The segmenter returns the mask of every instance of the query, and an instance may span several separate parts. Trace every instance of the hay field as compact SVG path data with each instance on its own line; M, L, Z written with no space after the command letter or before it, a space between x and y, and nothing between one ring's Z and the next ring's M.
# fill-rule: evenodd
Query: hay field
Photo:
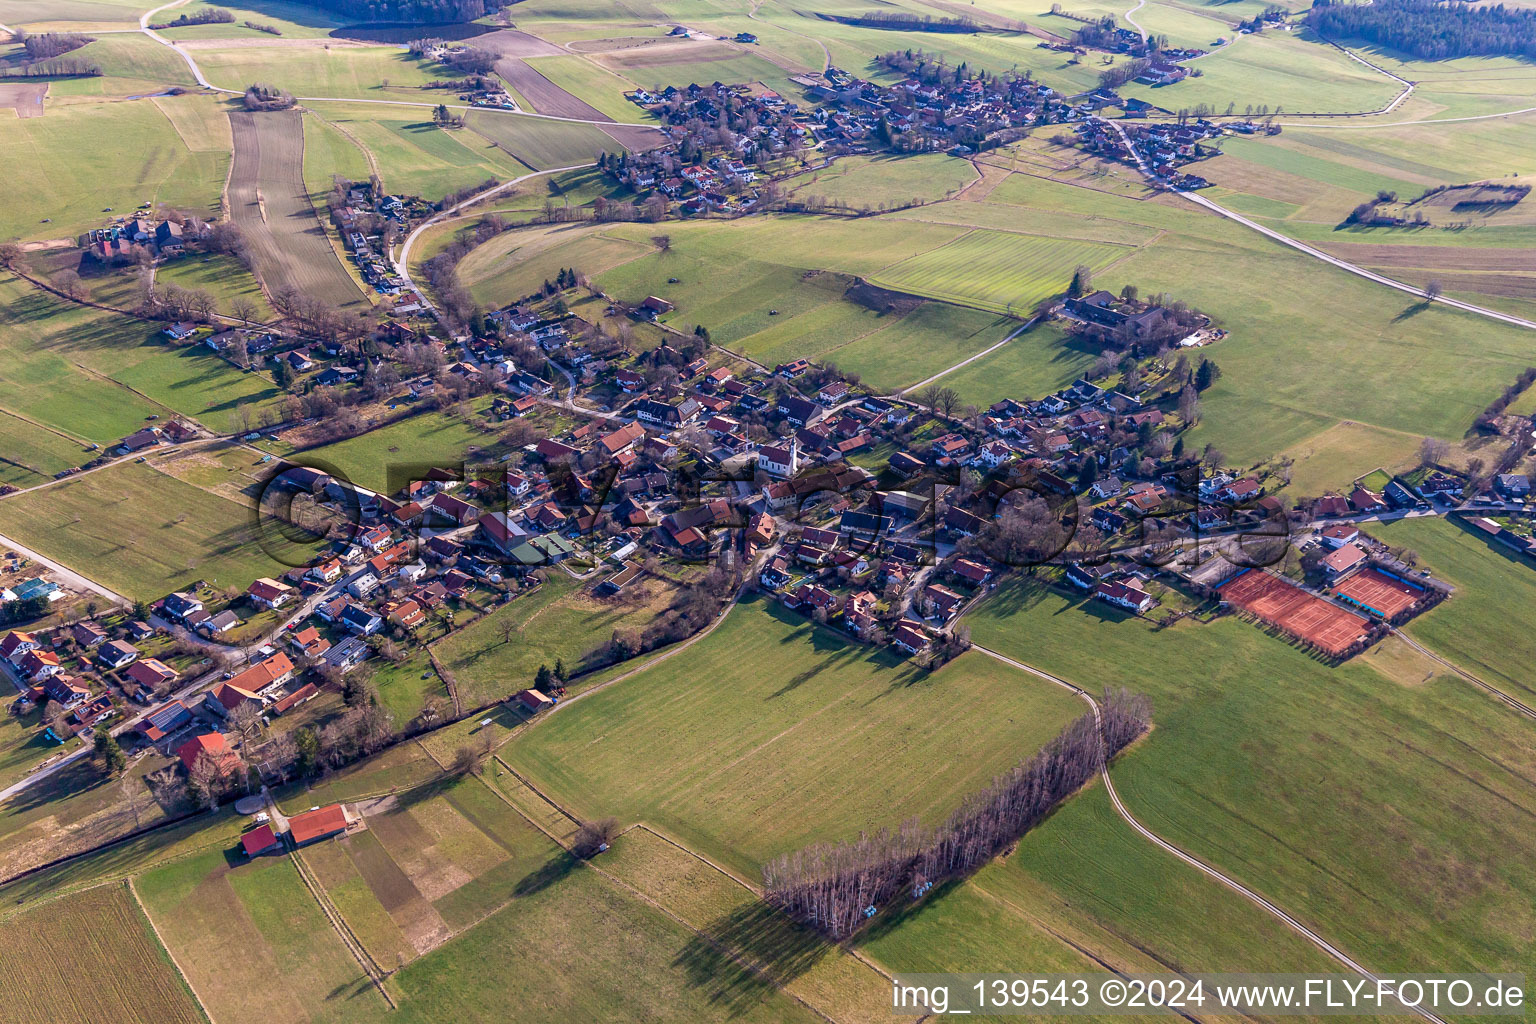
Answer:
M45 1021L61 1023L113 1020L131 1024L204 1024L207 1020L124 884L107 884L9 918L2 926L7 940L0 946L0 1020L10 1024Z

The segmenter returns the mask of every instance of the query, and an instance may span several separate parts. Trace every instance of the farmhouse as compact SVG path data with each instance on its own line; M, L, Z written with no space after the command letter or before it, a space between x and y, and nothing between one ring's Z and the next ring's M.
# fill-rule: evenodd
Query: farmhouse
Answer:
M554 707L555 701L550 697L537 689L523 689L516 694L516 699L523 709L530 714L536 714Z
M301 846L340 834L346 831L349 823L342 804L334 804L289 817L289 837L296 846Z
M243 834L241 838L241 845L246 857L256 857L278 848L278 837L269 823L262 823L255 828Z

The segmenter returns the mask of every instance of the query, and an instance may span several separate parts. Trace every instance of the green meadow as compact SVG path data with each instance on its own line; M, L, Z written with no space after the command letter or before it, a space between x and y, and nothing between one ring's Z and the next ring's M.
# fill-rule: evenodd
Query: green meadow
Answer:
M854 645L765 599L739 605L713 634L644 673L592 693L527 730L502 749L502 757L565 806L584 818L615 814L624 822L643 820L683 839L686 844L749 875L772 856L818 840L837 840L916 817L931 823L954 809L960 795L985 786L993 775L1028 757L1081 711L1071 695L971 653L930 674L885 652Z
M1146 826L1253 887L1377 970L1401 970L1428 960L1487 970L1520 970L1529 965L1533 852L1519 839L1536 801L1525 781L1536 764L1536 742L1526 722L1465 682L1443 675L1427 682L1355 661L1332 669L1233 617L1160 629L1101 606L1023 582L1007 584L969 618L975 641L1087 687L1125 686L1151 695L1155 730L1113 767L1116 786L1128 807ZM1082 808L1072 805L1025 840L1019 860L1042 883L1113 931L1153 936L1177 962L1222 963L1208 945L1219 938L1235 954L1257 948L1258 934L1210 929L1200 920L1178 920L1122 883L1130 867L1123 854L1094 840ZM1080 854L1069 888L1058 853L1068 848Z

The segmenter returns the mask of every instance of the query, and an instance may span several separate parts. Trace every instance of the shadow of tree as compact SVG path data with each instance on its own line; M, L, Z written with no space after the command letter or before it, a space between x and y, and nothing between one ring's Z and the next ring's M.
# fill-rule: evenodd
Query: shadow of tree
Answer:
M728 1008L733 1016L746 1011L777 986L783 986L804 974L835 948L822 938L764 903L752 902L707 924L685 945L673 962L684 971L690 986L703 991L712 1003ZM738 961L754 965L758 971L746 970Z

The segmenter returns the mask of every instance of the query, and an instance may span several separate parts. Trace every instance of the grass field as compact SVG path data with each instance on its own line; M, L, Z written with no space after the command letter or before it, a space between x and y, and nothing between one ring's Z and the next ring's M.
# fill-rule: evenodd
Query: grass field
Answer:
M537 592L519 598L436 644L433 651L453 676L464 707L475 707L530 686L540 665L554 666L557 659L562 659L571 674L591 670L593 658L619 628L642 629L666 608L676 589L653 579L626 601L602 601L591 597L586 587L556 572ZM509 624L515 629L509 640L503 640L502 632Z
M179 40L199 39L252 38L269 42L273 36L245 26L247 20L277 28L284 38L313 38L327 35L329 30L344 24L317 8L284 0L239 0L230 4L193 3L163 12L154 21L169 21L184 15L195 16L209 7L222 7L237 15L234 23L215 23L164 29L159 32L168 38Z
M807 177L792 179L791 186L794 197L803 201L815 197L830 203L844 203L855 209L875 209L918 202L932 202L949 196L977 179L975 168L967 160L942 154L920 154L911 156L847 157Z
M1006 586L970 619L975 640L1086 686L1125 681L1153 698L1155 730L1115 767L1116 786L1128 807L1144 824L1251 885L1380 971L1437 958L1476 969L1514 969L1529 962L1531 849L1515 840L1536 801L1525 781L1536 761L1536 741L1524 722L1465 683L1446 678L1399 678L1353 662L1333 669L1233 618L1163 629L1020 583ZM1219 939L1235 958L1263 952L1274 932L1214 932L1202 921L1172 919L1160 904L1142 901L1118 881L1134 871L1117 852L1071 826L1081 812L1074 806L1028 839L1076 851L1074 894L1053 886L1075 906L1115 908L1104 924L1129 935L1162 935L1169 956L1204 963L1226 962L1202 951Z
M44 483L60 470L76 466L90 458L90 452L78 441L9 413L2 413L0 419L4 441L0 448L0 481L21 487Z
M875 1024L889 1018L887 983L879 974L841 948L824 943L815 934L764 908L750 889L662 837L645 829L634 829L621 836L603 862L602 869L663 905L734 955L764 965L769 975L789 992L839 1021Z
M601 129L593 125L537 120L485 111L471 111L466 119L473 132L503 148L534 171L594 163L601 152L620 153L624 149Z
M320 844L301 854L376 962L394 967L441 945L515 897L520 881L536 874L550 856L551 844L477 778L444 779L403 796L395 808L366 817L368 829L337 842Z
M1381 109L1395 97L1403 86L1313 39L1278 31L1240 37L1230 46L1199 60L1197 66L1203 75L1164 88L1135 84L1125 87L1124 94L1170 109L1192 108L1202 102L1222 112L1232 103L1239 114L1250 104L1297 113L1356 112ZM1233 34L1211 21L1212 39L1219 34L1231 38Z
M208 292L216 298L219 312L229 313L235 299L244 299L256 308L258 317L266 318L274 315L253 275L246 267L233 257L216 254L194 254L187 257L167 262L156 269L156 282L163 285L172 284Z
M11 1021L81 1021L123 1019L124 1009L136 1019L174 1024L202 1024L207 1020L156 938L125 884L103 886L10 918L4 925L7 941L0 949L0 1019ZM77 983L38 985L40 976L58 981L74 975Z
M1101 786L1094 784L1058 809L1005 859L988 864L968 880L937 893L888 924L882 920L860 943L860 950L893 971L967 971L994 958L998 948L1054 974L1110 969L1131 973L1198 969L1241 971L1333 971L1337 965L1240 896L1211 881L1134 834L1114 812Z
M267 546L259 542L253 509L165 475L145 465L126 463L0 502L0 531L129 597L151 600L198 579L216 580L218 586L244 588L253 580L301 563L308 554L284 545L274 534ZM263 546L274 547L288 562L278 562Z
M1389 470L1403 469L1411 462L1420 439L1410 434L1386 430L1348 421L1344 421L1304 440L1284 453L1285 457L1294 459L1289 493L1306 496L1318 496L1330 490L1339 490L1368 472L1383 467Z
M209 82L224 88L243 90L250 82L259 81L278 86L299 97L392 99L414 102L435 102L452 96L439 92L423 91L421 87L439 79L447 67L410 56L403 48L346 44L290 46L273 39L272 45L241 46L222 49L200 47L192 51Z
M267 1024L272 1020L358 1022L377 1020L388 1008L343 943L287 857L265 857L244 864L238 851L216 848L145 872L134 883L142 904L213 1019L230 1024Z
M650 119L643 109L625 99L623 93L634 89L638 83L603 68L582 56L565 56L537 58L527 61L528 66L571 95L591 106L614 121L640 123Z
M457 419L445 413L425 412L389 424L357 437L309 450L306 455L332 464L357 484L389 494L409 482L403 476L391 486L391 467L399 467L397 473L420 466L449 467L465 461L493 462L498 453L496 436L483 433L472 423Z
M149 326L143 322L72 306L11 276L0 282L0 350L6 355L0 367L0 403L6 411L83 441L108 444L142 427L147 417L161 410L104 377L85 373L76 363L82 357L144 343Z
M1006 671L971 654L930 675L882 653L851 645L766 601L739 605L720 628L689 650L638 676L595 693L529 730L503 749L504 757L562 803L589 817L615 813L622 821L645 820L685 839L687 844L748 874L776 854L818 839L838 839L914 817L932 822L952 809L960 795L987 783L993 774L1030 755L1077 713L1070 695Z
M1084 263L1097 273L1124 256L1132 255L1135 249L977 229L944 246L885 268L871 278L877 285L999 311L1026 313L1041 299L1064 292L1076 266Z
M304 154L303 167L305 184L313 201L320 203L331 190L334 176L338 175L352 181L365 181L373 171L369 156L357 141L317 112L315 116L303 118Z
M14 156L21 171L7 182L8 201L0 206L0 238L67 238L108 221L104 208L128 212L143 202L165 201L203 216L215 215L229 157L227 148L222 154L207 148L207 138L191 137L191 147L157 103L147 100L117 103L88 103L52 106L43 118L0 118L0 149Z
M73 853L86 851L117 839L134 830L156 824L168 814L153 798L143 776L164 767L169 761L155 754L135 761L123 776L115 780L104 777L92 758L80 759L0 802L0 877L9 877Z
M649 243L619 238L578 225L547 225L507 232L474 249L459 265L459 275L474 296L482 301L503 303L535 293L545 280L553 279L562 268L574 267L591 276L654 250Z
M943 385L955 389L965 402L984 409L1004 398L1023 400L1037 399L1073 382L1093 365L1095 354L1057 326L1048 323L1040 325L1008 342L1003 348L942 378Z
M493 178L500 180L528 172L526 167L487 140L469 130L448 131L435 126L426 107L418 111L340 104L314 104L314 111L345 133L345 137L366 148L390 188L404 194L420 195L434 201L446 194ZM353 161L338 154L346 166Z
M440 1021L448 1017L470 1024L488 1024L527 1014L547 1020L632 1019L761 1022L806 1022L822 1019L725 958L692 930L648 904L621 884L579 864L546 839L537 868L514 883L510 903L452 941L407 964L388 982L403 1004L398 1015L405 1021Z
M1370 527L1370 532L1391 545L1407 547L1418 553L1421 564L1458 588L1452 597L1410 624L1406 631L1416 640L1474 674L1528 702L1536 690L1528 667L1536 653L1536 640L1520 616L1507 614L1509 609L1530 607L1528 602L1536 596L1536 574L1529 563L1450 521L1414 520Z

